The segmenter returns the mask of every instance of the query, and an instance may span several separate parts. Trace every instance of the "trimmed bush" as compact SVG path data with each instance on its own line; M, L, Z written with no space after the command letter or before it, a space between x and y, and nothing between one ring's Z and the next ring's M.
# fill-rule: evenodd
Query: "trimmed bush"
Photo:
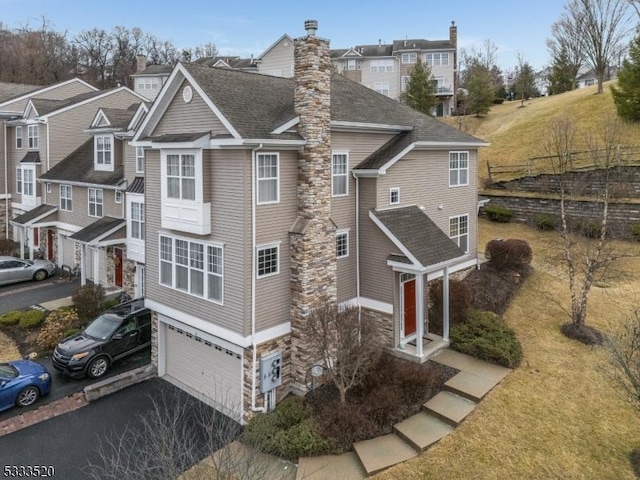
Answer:
M452 349L468 354L477 358L510 368L514 368L520 365L522 358L522 348L515 335L514 331L507 327L501 317L491 312L470 310L468 316L467 322L456 326L451 331Z
M544 213L541 213L534 215L533 220L534 225L540 230L545 231L551 231L555 229L558 221L557 217L553 215Z
M504 98L494 98L493 103L493 104L497 104L499 105L504 103Z
M586 345L601 345L603 342L603 334L596 329L587 325L578 326L571 322L561 325L560 329L563 334L567 337L580 342Z
M601 226L600 222L592 220L580 220L575 223L574 228L577 232L586 237L594 239L600 237L601 231Z
M81 287L73 294L72 299L73 302L80 320L85 322L91 320L99 315L103 311L104 297L104 288L99 284L88 284Z
M42 310L31 309L22 313L19 323L20 327L27 329L31 329L39 327L45 321L46 313Z
M489 261L498 271L511 270L518 270L531 264L532 257L532 249L526 241L519 239L509 239L505 240L499 239L495 239L488 242L485 248L485 256Z
M514 215L513 211L505 207L498 205L492 205L490 204L484 207L484 212L487 217L492 221L503 223L507 223L511 221Z
M464 322L466 319L467 311L470 307L472 302L473 296L471 289L465 282L453 279L449 281L449 301L450 323L451 326ZM434 333L442 335L443 303L443 281L440 279L429 283L429 303L431 306L428 313L429 323L429 330Z
M38 333L36 344L40 351L52 351L62 339L69 335L66 333L72 329L80 329L81 323L75 310L56 310L48 314L41 329Z
M0 316L0 325L6 326L10 326L18 324L22 316L22 311L9 311Z
M630 228L630 232L632 236L636 241L640 241L640 223L634 223Z

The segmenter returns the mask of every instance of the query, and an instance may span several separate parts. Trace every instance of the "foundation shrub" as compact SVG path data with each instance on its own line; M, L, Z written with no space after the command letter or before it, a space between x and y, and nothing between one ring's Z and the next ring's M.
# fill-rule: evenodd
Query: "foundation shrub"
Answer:
M532 250L528 243L524 240L518 239L509 239L505 240L499 239L495 239L488 242L485 248L485 256L494 267L499 271L511 270L518 271L529 266L532 259Z
M73 295L72 299L79 318L82 321L88 321L93 319L103 312L104 296L105 298L104 288L99 284L86 284L78 289Z
M0 325L6 326L10 326L18 324L22 316L22 311L10 311L5 313L0 316Z
M39 327L43 323L45 319L46 315L45 311L32 309L33 310L23 311L19 322L19 326L25 329L31 329Z
M449 309L450 327L465 321L467 312L471 305L473 297L473 293L469 285L463 281L450 279L449 284ZM443 283L442 278L429 283L429 310L428 314L429 324L429 331L441 336L443 331Z
M453 328L451 332L452 349L468 354L477 358L510 368L514 368L520 365L522 358L522 349L514 331L507 326L500 316L492 312L470 310L466 322Z
M40 351L52 351L62 339L69 335L66 333L72 329L80 329L83 325L74 309L66 311L53 311L49 313L45 319L36 339L36 345Z

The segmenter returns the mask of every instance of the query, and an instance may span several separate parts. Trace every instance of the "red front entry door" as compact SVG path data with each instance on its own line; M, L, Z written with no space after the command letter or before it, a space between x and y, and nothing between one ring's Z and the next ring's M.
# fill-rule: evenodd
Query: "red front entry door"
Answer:
M118 248L114 248L114 253L115 259L114 257L115 267L115 285L119 287L123 287L123 268L122 264L123 260L123 253L122 249Z
M52 261L55 260L54 257L54 235L55 235L54 231L49 229L48 231L47 229L47 259Z
M414 278L403 283L403 310L404 332L404 336L406 337L415 333L416 331L416 303L415 280Z

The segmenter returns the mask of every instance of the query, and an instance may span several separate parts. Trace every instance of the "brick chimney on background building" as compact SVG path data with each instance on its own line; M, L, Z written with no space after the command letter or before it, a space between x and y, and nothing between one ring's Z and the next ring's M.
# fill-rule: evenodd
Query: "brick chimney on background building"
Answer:
M298 157L297 192L297 219L291 228L290 237L291 271L291 302L290 315L292 331L291 351L292 389L302 392L306 391L305 378L313 363L310 357L308 341L305 334L306 320L310 311L317 307L336 301L336 266L335 227L330 217L331 187L331 148L330 125L331 83L332 66L329 51L329 41L316 36L318 24L316 20L306 20L305 25L307 35L294 40L294 78L295 82L294 111L299 118L298 131L306 142Z
M147 64L147 60L145 55L137 55L136 58L136 73L138 73L142 72L146 70Z

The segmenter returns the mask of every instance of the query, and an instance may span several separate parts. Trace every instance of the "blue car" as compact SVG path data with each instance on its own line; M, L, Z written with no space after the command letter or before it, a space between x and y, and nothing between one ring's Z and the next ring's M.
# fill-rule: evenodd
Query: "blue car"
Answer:
M51 386L51 376L45 367L39 363L28 360L18 360L0 363L0 412L14 406L26 407L33 404L42 396L48 394Z

